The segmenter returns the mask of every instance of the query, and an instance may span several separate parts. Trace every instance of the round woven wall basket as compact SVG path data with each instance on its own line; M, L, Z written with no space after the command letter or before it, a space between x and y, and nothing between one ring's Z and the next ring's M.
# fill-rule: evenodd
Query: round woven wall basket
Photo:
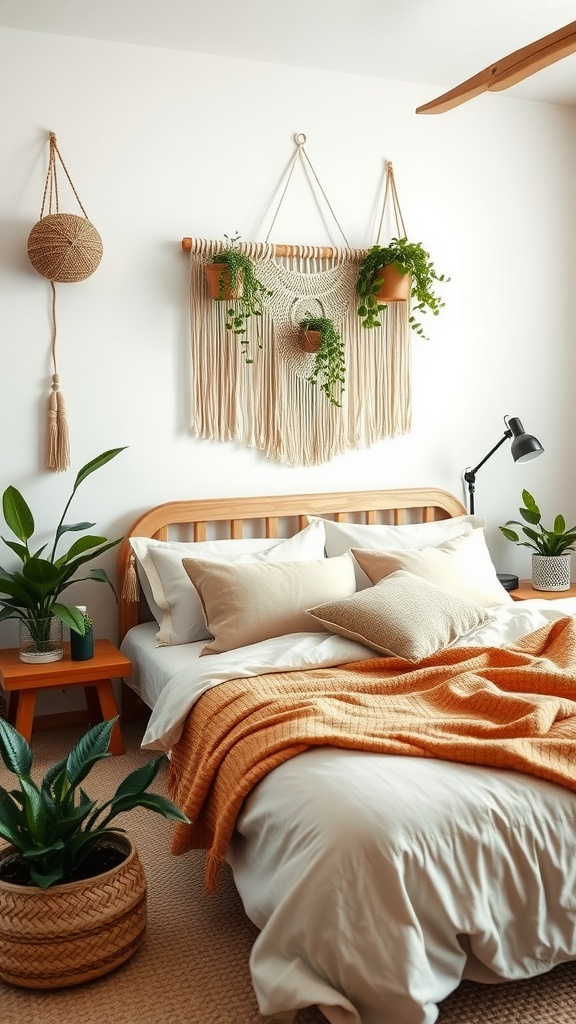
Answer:
M130 958L144 938L147 915L147 886L144 870L135 847L128 837L118 836L111 841L126 854L126 859L115 868L92 878L42 889L38 887L15 885L0 879L0 979L16 986L27 988L52 989L76 985L108 974ZM11 855L9 848L0 854L0 860Z
M86 217L74 214L54 213L43 217L33 226L28 239L28 256L34 268L42 275L52 281L61 282L76 282L88 278L97 268L102 258L103 248L101 237L93 225Z

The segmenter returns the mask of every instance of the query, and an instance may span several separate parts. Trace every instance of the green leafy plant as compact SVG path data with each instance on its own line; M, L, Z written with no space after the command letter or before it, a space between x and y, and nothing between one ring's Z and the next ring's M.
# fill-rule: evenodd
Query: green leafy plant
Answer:
M272 296L272 292L257 278L252 260L240 248L240 235L230 237L225 234L226 246L214 255L211 262L215 264L223 264L219 276L219 289L215 301L226 301L226 289L229 288L231 292L238 290L238 297L230 301L235 303L227 308L226 330L238 336L246 363L251 363L255 360L249 356L249 340L247 334L247 322L252 317L262 317L262 297ZM259 329L257 328L257 347L262 348Z
M72 583L90 580L106 583L117 596L114 587L103 568L93 568L87 577L73 578L78 569L87 562L120 543L122 538L112 541L100 536L89 535L76 539L67 552L58 555L57 547L64 534L90 529L96 524L88 522L66 524L65 519L72 500L79 486L87 477L117 456L125 448L116 448L104 452L88 463L78 472L72 492L66 504L48 553L46 543L34 551L29 544L35 530L35 520L27 503L16 487L10 486L3 492L2 505L5 522L18 541L1 538L22 563L21 571L10 572L0 566L0 621L12 618L25 620L32 638L40 643L48 638L45 634L50 616L56 616L76 632L84 636L85 624L83 614L74 606L58 602L59 594Z
M358 314L364 327L371 328L381 326L380 313L386 309L386 303L378 300L377 295L381 282L377 274L384 266L392 265L401 275L412 274L410 325L417 335L425 337L424 331L417 315L430 312L436 317L446 303L436 294L435 287L436 282L446 282L451 279L442 274L438 274L429 254L420 243L413 243L404 238L393 238L387 246L374 245L370 248L360 263L357 284L357 292L359 299Z
M83 877L92 877L92 873L83 874L88 856L104 846L107 837L127 830L109 823L119 814L140 806L156 812L166 818L186 822L190 821L172 801L162 795L146 792L166 757L163 755L127 775L111 798L98 806L80 786L96 762L110 756L108 747L116 719L104 721L91 728L73 747L67 757L50 767L39 785L31 779L33 756L29 743L7 722L0 718L0 754L8 770L17 777L20 789L9 791L0 786L0 834L15 851L10 856L10 867L19 869L23 879L21 883L47 888Z
M330 403L341 408L341 395L344 390L346 369L345 362L345 347L343 339L331 320L326 317L316 317L310 316L299 322L300 330L309 331L317 331L320 335L320 344L315 356L314 368L307 380L313 384L319 384L320 389L324 392Z
M567 529L564 516L557 515L551 530L544 528L541 522L541 511L534 498L527 490L522 490L522 500L525 506L518 509L522 518L528 526L519 521L510 520L503 526L498 527L507 539L519 545L529 547L538 554L548 556L555 556L576 550L576 525ZM521 527L522 532L529 540L522 540L518 532L509 528L515 525Z

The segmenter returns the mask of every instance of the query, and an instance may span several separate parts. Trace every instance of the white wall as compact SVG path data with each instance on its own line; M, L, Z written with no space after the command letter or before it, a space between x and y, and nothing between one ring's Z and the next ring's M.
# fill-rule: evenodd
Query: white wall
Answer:
M575 110L510 99L506 94L484 95L444 115L416 116L414 108L437 94L439 88L163 50L0 29L0 89L2 96L0 163L1 486L19 486L36 514L39 537L54 527L79 467L105 448L128 445L128 450L84 484L71 511L74 520L93 519L103 534L118 537L145 508L162 501L218 495L262 494L435 484L462 496L463 467L477 463L503 433L503 414L518 415L547 448L545 456L524 466L513 466L507 444L478 474L476 510L489 519L488 538L498 569L529 576L529 553L502 540L497 525L516 515L523 486L533 491L550 519L559 511L576 521L576 496L571 473L575 418L572 390L575 363L573 318ZM430 341L413 341L413 429L410 435L341 456L318 468L290 468L240 446L194 439L189 430L187 260L179 245L184 234L216 239L239 230L244 240L260 240L268 228L280 179L293 153L295 132L306 132L308 154L352 247L373 242L385 160L392 160L408 234L428 247L438 268L451 276L441 317L428 319ZM49 285L27 262L26 237L38 218L48 159L47 131L52 129L85 209L104 240L104 258L96 273L83 283L58 286L58 363L71 431L72 471L62 475L43 470L45 412L51 374ZM271 240L279 242L343 243L335 226L325 226L302 173L295 175ZM106 588L86 584L70 593L94 613L97 633L116 638L115 607ZM61 211L79 212L61 171ZM14 623L0 626L0 645L15 643ZM0 563L11 564L5 548Z

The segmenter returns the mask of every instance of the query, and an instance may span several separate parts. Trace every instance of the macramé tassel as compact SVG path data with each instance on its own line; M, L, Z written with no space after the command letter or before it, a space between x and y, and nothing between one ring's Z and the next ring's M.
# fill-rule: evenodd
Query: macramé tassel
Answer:
M52 379L52 390L49 398L48 421L48 441L47 464L48 468L60 472L70 468L70 452L68 428L64 399L59 389L59 374L54 373Z
M139 587L135 564L134 554L131 552L123 583L121 595L122 599L127 602L137 602L139 599Z

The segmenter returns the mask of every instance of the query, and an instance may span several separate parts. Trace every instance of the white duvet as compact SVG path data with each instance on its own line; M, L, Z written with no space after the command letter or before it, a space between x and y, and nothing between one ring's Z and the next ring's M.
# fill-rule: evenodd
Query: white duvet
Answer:
M489 983L534 976L576 956L576 795L567 789L521 773L439 761L324 748L308 750L271 771L245 800L227 857L247 914L260 930L250 958L253 983L262 1014L288 1019L301 1007L317 1004L332 1024L434 1024L440 1003L465 977ZM347 662L374 655L361 645L327 634L295 634L224 655L197 657L202 643L179 655L179 667L160 687L143 743L148 749L169 749L177 739L187 712L203 691L221 681L270 671ZM494 621L462 640L461 644L505 645L561 615L576 614L576 599L536 600L498 608ZM130 633L122 648L131 657Z

